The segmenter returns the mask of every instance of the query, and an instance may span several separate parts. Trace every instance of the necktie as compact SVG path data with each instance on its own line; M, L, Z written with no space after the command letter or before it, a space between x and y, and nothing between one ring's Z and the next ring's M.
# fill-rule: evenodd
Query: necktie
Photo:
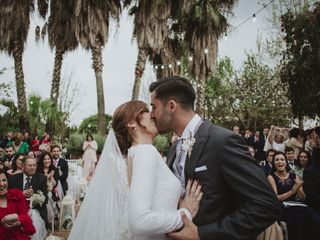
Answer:
M28 177L26 178L26 182L24 186L24 190L27 190L30 186L30 182L31 178L29 177Z
M182 174L182 168L180 164L183 155L182 146L183 139L179 139L177 143L177 152L175 161L175 165L177 172L179 176L178 176L181 180Z

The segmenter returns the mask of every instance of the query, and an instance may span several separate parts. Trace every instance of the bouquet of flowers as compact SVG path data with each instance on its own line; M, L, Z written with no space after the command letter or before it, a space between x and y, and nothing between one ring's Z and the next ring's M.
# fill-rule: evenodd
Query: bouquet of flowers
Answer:
M43 207L42 206L44 202L45 202L46 198L42 191L38 190L37 193L33 194L31 198L30 199L31 204L32 208L36 207L37 206Z

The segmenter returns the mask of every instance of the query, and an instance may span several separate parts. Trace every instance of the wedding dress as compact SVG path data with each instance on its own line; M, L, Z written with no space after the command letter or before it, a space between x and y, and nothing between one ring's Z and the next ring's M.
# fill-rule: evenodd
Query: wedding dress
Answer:
M128 185L128 170L126 158L123 158L116 140L113 130L111 129L107 138L102 154L90 183L85 197L68 239L73 240L89 239L94 240L139 240L159 240L166 239L165 234L181 228L183 224L181 217L181 211L185 212L188 218L192 219L190 212L186 209L181 209L177 210L179 199L182 191L182 187L179 180L174 176L155 147L150 144L144 144L131 147L128 151L128 158L132 160L132 175L130 189Z

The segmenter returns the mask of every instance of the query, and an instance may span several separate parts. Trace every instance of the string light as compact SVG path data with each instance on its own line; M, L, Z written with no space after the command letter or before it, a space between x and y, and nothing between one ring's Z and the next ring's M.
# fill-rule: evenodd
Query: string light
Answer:
M266 8L272 3L276 0L270 0L267 4L263 4L263 7L262 7L257 11L250 16L245 19L239 24L233 28L229 31L225 33L224 37L223 37L226 42L228 39L228 34L232 33L233 32L239 28L244 24L250 20L252 19L252 22L257 22L257 14L259 13ZM172 69L173 65L171 64L162 65L159 64L154 66L155 69L157 69L160 67L162 69L164 69L166 65L167 66ZM204 54L208 54L209 52L208 48L205 48L204 50ZM189 55L188 60L189 62L193 61L193 57ZM179 66L181 65L181 61L179 60L175 63Z
M256 15L257 14L253 14L252 17L252 22L255 23L257 22Z

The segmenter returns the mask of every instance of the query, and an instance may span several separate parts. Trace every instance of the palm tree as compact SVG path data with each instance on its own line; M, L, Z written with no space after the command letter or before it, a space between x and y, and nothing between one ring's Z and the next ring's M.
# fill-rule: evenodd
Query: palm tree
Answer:
M7 53L14 58L15 72L16 86L18 102L18 106L19 114L18 114L20 130L28 129L29 127L27 111L27 107L25 87L23 67L22 57L24 49L24 45L26 41L29 28L30 20L30 14L33 10L33 0L18 0L12 1L4 0L0 0L0 37L0 50Z
M161 49L164 47L164 43L168 36L169 29L167 24L171 14L171 1L159 0L161 1L137 0L134 7L130 9L130 14L134 16L134 30L133 37L136 38L138 47L138 55L136 63L135 72L135 78L133 90L132 95L132 100L138 100L142 76L145 69L145 65L148 57L156 54L160 54Z
M106 134L105 120L105 106L102 73L103 66L102 59L102 48L108 39L109 33L109 17L113 18L118 24L121 12L121 0L75 0L75 31L78 40L83 47L88 50L91 49L93 64L92 66L95 72L97 93L98 117L98 133L102 134Z
M74 50L78 46L78 42L75 34L74 11L74 1L72 0L64 1L66 0L51 0L50 11L51 11L50 16L48 22L48 36L49 44L52 49L55 48L55 57L54 68L51 87L51 91L50 95L52 100L57 104L58 104L60 86L61 76L61 70L62 66L63 56L65 52Z
M190 71L196 80L197 82L197 96L196 109L199 114L204 115L204 107L205 85L207 77L215 71L218 47L218 40L221 35L226 32L228 25L226 17L227 14L231 13L233 7L237 0L220 1L212 0L183 0L183 8L185 20L185 40L189 48L189 52L193 58L189 65Z

